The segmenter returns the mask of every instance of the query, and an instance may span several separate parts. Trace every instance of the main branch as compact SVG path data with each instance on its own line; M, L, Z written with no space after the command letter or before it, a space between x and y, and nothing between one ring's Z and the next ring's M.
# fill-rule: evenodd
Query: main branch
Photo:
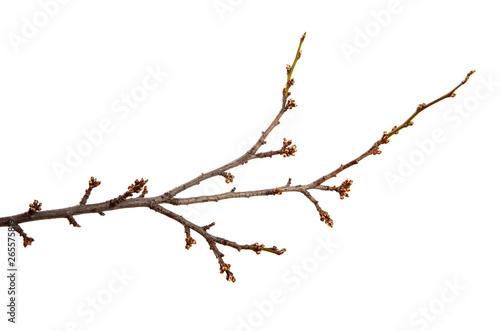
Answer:
M361 155L326 174L307 184L293 185L291 178L284 186L276 186L258 190L244 191L238 191L233 188L224 193L184 198L177 198L178 194L212 177L220 176L224 178L227 183L232 183L235 178L228 170L241 166L252 160L267 158L271 158L276 155L287 157L294 156L297 151L297 146L292 144L292 140L284 139L281 148L264 152L258 152L274 128L279 125L281 117L288 111L298 106L294 100L290 98L290 89L296 81L292 77L296 65L302 54L302 47L306 34L304 33L301 39L292 64L286 66L286 82L282 92L282 102L280 110L276 116L252 147L240 156L228 163L198 176L160 195L153 197L145 197L148 192L146 184L149 180L135 180L122 195L103 202L91 204L86 204L93 190L102 183L91 176L84 194L78 204L70 207L45 211L41 210L42 203L37 200L33 201L26 212L19 214L0 218L0 227L12 227L23 238L24 246L31 245L34 240L26 234L19 224L33 221L64 218L68 219L70 225L81 227L76 221L75 216L94 213L104 216L105 212L120 209L145 207L178 222L184 227L186 245L185 249L189 249L197 242L191 235L192 230L205 239L218 261L221 273L225 273L228 281L234 282L235 278L230 265L223 260L224 254L219 250L218 245L228 246L239 251L244 250L249 250L259 254L263 251L279 255L284 253L286 249L279 249L275 246L269 247L259 243L249 244L240 244L214 235L208 232L216 224L213 222L204 226L200 226L191 222L182 216L167 209L164 205L187 205L239 198L248 198L259 196L280 195L284 193L294 192L302 194L313 204L319 215L320 220L329 226L333 227L333 220L328 212L322 209L319 202L312 195L312 190L336 191L341 199L348 197L353 180L346 179L338 186L323 185L327 181L335 177L347 168L357 164L368 156L381 154L380 146L389 143L389 138L404 129L413 125L413 119L424 110L445 99L454 97L457 89L464 85L475 71L470 71L464 80L449 92L431 102L418 105L415 111L408 119L398 126L394 126L389 132L384 131L381 138L377 140Z

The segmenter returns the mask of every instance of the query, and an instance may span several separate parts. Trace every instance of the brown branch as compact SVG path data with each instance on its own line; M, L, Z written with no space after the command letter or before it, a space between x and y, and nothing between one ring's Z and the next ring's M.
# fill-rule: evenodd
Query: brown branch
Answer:
M403 129L413 125L412 120L420 113L424 110L433 105L447 98L454 97L456 96L455 91L467 82L472 74L476 71L472 69L467 75L465 79L453 89L449 92L442 96L432 101L428 104L423 103L419 105L414 113L405 121L401 125L393 127L393 128L388 134L385 130L381 139L377 140L367 151L355 159L346 164L341 166L327 175L321 177L312 183L316 185L322 184L322 183L331 178L336 177L337 174L350 167L358 163L363 159L370 155L376 155L381 154L379 147L380 145L389 143L389 139L392 135L397 134Z
M109 203L110 207L115 207L119 204L126 200L127 198L132 196L134 192L135 193L138 193L142 191L141 196L140 194L139 198L144 198L145 193L147 192L147 187L144 185L149 181L142 178L141 179L140 181L136 179L134 183L129 186L127 191L123 194L114 199L110 200Z
M308 191L304 190L300 192L303 193L315 206L320 216L320 220L326 224L331 227L333 227L333 221L330 217L329 213L325 211L320 207L319 203Z
M240 165L244 164L255 157L254 157L259 148L266 143L266 139L271 132L279 123L279 121L285 112L290 109L297 106L294 100L288 99L291 94L288 89L295 83L292 77L295 66L302 53L301 47L307 33L304 33L300 40L299 46L292 66L287 65L287 81L283 90L282 107L274 119L265 131L263 131L260 137L254 145L245 153L241 156L223 166L206 173L203 173L195 178L163 194L167 197L173 197L185 190L200 183L205 180Z
M335 177L344 170L358 163L368 156L381 154L380 146L388 143L391 136L397 134L403 129L413 125L413 119L425 109L449 97L454 97L457 89L466 83L474 71L469 72L464 80L449 92L427 104L420 104L412 115L399 126L394 126L389 133L385 131L380 139L376 141L370 148L358 157L309 183L304 185L291 185L291 178L284 186L272 187L266 189L236 192L236 187L224 193L183 198L175 197L180 193L210 178L221 175L227 183L233 182L235 178L228 170L244 164L253 159L270 158L275 155L286 157L294 156L297 151L297 145L292 145L292 141L284 138L281 149L257 153L264 144L271 131L278 125L281 118L285 112L297 106L295 101L290 98L290 88L294 85L295 81L292 75L297 62L301 56L302 52L301 48L305 37L305 32L301 39L292 65L286 65L287 79L282 92L282 103L281 108L276 116L252 147L242 155L222 166L200 175L158 196L146 198L148 192L146 184L149 180L136 180L130 185L125 193L113 199L98 203L86 204L93 189L102 183L91 177L84 195L78 205L65 208L42 211L40 202L35 200L29 206L28 211L20 214L6 217L0 217L0 227L12 226L23 238L25 246L30 245L34 240L26 235L18 224L39 220L66 218L72 226L80 227L73 216L84 214L97 213L103 216L105 211L129 208L148 208L179 222L184 228L185 236L185 248L189 249L197 242L191 235L192 230L204 238L218 261L221 273L225 273L228 281L235 281L234 275L230 269L231 265L224 262L224 254L219 250L218 245L228 246L239 251L244 250L250 250L259 254L263 251L279 255L283 254L286 249L279 249L275 246L269 247L256 243L249 245L242 245L224 238L215 236L208 232L216 223L200 226L189 221L182 216L167 209L160 204L183 205L210 202L217 202L223 200L261 196L280 195L284 193L295 192L302 194L314 205L320 216L320 220L329 226L333 226L333 220L328 213L322 209L319 203L311 194L312 190L334 191L338 193L341 200L349 196L352 180L345 179L339 186L322 185L328 180ZM132 198L134 193L140 193L138 197Z
M257 242L252 245L241 245L223 238L212 235L207 231L216 224L214 222L207 226L199 226L187 220L183 217L153 202L150 204L150 208L155 211L177 221L184 226L186 235L186 244L185 248L188 249L197 242L190 236L190 230L194 230L206 240L217 259L219 263L221 273L226 273L226 280L234 282L236 280L233 273L230 270L231 265L225 263L223 259L224 255L218 248L216 244L220 244L231 247L239 251L244 250L253 250L259 255L261 251L265 251L280 255L284 253L286 249L279 250L276 246L269 248L264 247L264 245L259 245Z
M68 220L71 226L72 225L75 227L81 227L76 221L74 217L70 215L70 216L67 217Z
M30 245L35 240L32 238L27 236L27 235L23 230L14 220L10 219L9 220L9 226L13 228L15 231L19 233L19 234L23 239L23 246L26 247Z
M98 180L92 176L89 181L89 187L86 189L85 193L80 202L80 205L84 205L88 202L87 201L90 196L92 189L98 187L101 183L100 181L96 181Z

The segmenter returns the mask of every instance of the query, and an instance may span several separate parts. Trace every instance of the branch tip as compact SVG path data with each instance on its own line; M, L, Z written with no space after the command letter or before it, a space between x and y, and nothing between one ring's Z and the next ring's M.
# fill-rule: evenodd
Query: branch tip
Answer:
M462 85L464 84L469 80L470 76L476 72L476 70L471 70L467 75L465 79L462 81Z
M323 210L322 210L318 213L320 213L320 220L326 224L330 227L333 227L333 221L330 216L329 213Z
M89 185L85 192L85 193L81 200L79 204L81 205L85 205L87 202L92 190L93 189L97 187L101 184L101 181L97 181L97 179L92 176L91 177L88 183L88 185Z
M221 274L225 272L226 274L226 280L234 283L236 280L233 273L230 270L231 266L232 265L221 262L220 265L220 272Z
M70 225L73 225L75 227L81 227L76 221L74 217L70 215L70 216L67 217L68 220Z
M202 227L204 231L208 230L215 225L215 222L213 222L209 224Z
M13 228L15 231L19 233L19 234L23 239L23 245L26 249L26 247L31 245L34 240L33 238L27 236L27 235L23 230L14 220L10 219L9 222L9 226Z
M186 236L185 240L186 242L185 249L188 250L192 247L192 245L196 244L196 241L191 237L190 232L190 228L187 226L185 226L185 232Z

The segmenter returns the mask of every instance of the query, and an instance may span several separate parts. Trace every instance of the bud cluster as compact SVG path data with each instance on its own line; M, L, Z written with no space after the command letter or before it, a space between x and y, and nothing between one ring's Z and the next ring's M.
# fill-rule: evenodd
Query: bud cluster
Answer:
M290 99L287 100L286 108L287 110L289 109L293 109L291 108L297 107L297 105L295 101L296 100Z
M227 183L229 183L233 182L234 176L229 172L223 172L222 175L225 179L226 184Z
M353 182L352 180L345 180L341 185L341 186L335 189L340 195L340 199L344 199L344 197L349 197L348 191L349 192L350 192L350 188Z
M33 203L29 204L29 208L28 213L31 215L38 211L41 211L41 207L42 203L41 204L38 200L34 200Z
M145 185L148 181L147 178L145 181L142 177L140 181L136 179L134 183L128 187L128 192L133 193L138 193L143 189Z
M251 249L255 251L257 255L261 254L262 251L264 247L263 243L262 245L257 244L259 243L257 242L256 242L252 245L250 245Z
M114 199L110 200L110 206L113 207L117 205L129 197L133 195L133 193L138 193L142 191L141 195L139 196L144 197L145 194L148 193L147 188L148 187L144 185L148 182L148 179L144 180L142 177L140 181L136 179L134 183L129 186L127 191L123 194Z
M329 227L333 227L333 221L330 217L329 213L325 211L321 210L320 213L320 219L321 221L326 223Z
M225 272L226 272L226 280L234 283L236 280L233 273L230 270L231 265L223 262L221 262L220 265L220 272L221 274Z
M278 255L282 255L285 251L286 253L286 248L284 248L280 250L277 250L279 249L275 246L272 247L272 249L277 252L275 253Z
M92 176L89 181L89 188L92 189L98 187L101 183L101 181L97 181L97 179Z
M283 157L287 157L294 156L297 150L297 149L296 145L290 145L292 144L292 140L287 140L285 137L283 140L283 145L281 151L281 155L282 153Z
M101 181L97 181L97 179L92 176L91 177L88 183L89 186L88 187L85 191L85 193L80 202L80 205L85 205L87 202L93 189L94 188L98 187L101 183Z
M186 233L186 237L185 239L186 243L185 247L187 251L188 250L192 247L192 245L196 244L196 241L191 237L189 233Z

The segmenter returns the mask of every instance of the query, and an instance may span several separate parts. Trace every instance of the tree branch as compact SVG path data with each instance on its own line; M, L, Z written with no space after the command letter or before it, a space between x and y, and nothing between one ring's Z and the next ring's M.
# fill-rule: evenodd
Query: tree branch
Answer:
M91 204L87 203L93 189L102 183L91 177L84 195L77 205L65 208L41 211L42 204L37 200L33 201L26 212L19 214L0 218L0 227L10 226L23 237L24 247L31 245L34 239L27 236L19 224L33 221L62 218L67 218L71 226L80 227L74 217L78 215L96 213L104 217L104 212L120 209L145 207L150 209L178 222L183 226L186 237L185 249L190 249L197 242L191 235L192 230L204 238L218 261L221 273L225 273L228 281L235 281L234 275L230 269L231 265L223 261L224 254L219 250L218 245L228 246L239 251L244 250L250 250L259 254L263 251L279 255L284 253L286 249L279 249L275 246L269 247L256 243L248 245L242 245L224 238L212 235L209 231L215 224L214 222L204 226L197 225L189 221L182 216L161 205L185 205L239 198L247 198L259 196L282 195L283 193L296 192L305 196L315 207L318 212L321 221L332 227L333 221L328 212L324 211L311 193L312 190L336 191L341 199L348 197L353 181L346 179L338 186L322 185L328 180L333 178L346 169L357 164L368 156L381 154L380 146L389 143L389 138L398 133L403 129L413 125L413 119L425 109L447 98L454 97L457 89L464 85L475 71L470 71L462 82L449 92L427 104L420 104L412 115L399 126L394 126L390 132L384 131L381 138L376 141L368 150L349 162L307 184L291 186L291 179L283 186L264 189L238 192L233 188L227 192L218 194L180 198L175 197L180 193L210 178L221 175L227 183L232 183L235 178L228 170L244 164L253 159L271 158L276 155L287 157L294 156L297 151L297 145L292 145L292 141L284 138L281 149L257 153L260 148L266 143L266 139L279 122L285 112L297 106L294 100L290 99L290 89L295 82L292 76L296 65L302 54L301 47L307 34L303 33L292 65L286 65L287 74L285 86L282 92L282 103L281 108L276 116L252 147L242 155L224 165L196 177L158 196L146 198L148 192L146 184L149 180L135 180L121 196L102 202Z

